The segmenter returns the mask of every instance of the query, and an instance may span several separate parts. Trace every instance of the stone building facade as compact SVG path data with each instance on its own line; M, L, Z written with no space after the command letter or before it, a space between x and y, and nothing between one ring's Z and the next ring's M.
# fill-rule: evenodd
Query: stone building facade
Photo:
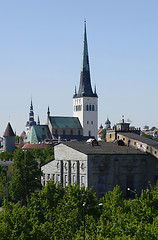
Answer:
M69 183L73 185L73 184L77 183L80 187L83 185L89 188L93 187L93 191L97 193L96 194L99 199L102 195L106 192L113 189L116 185L120 185L122 190L125 195L127 194L127 188L136 189L138 194L142 191L140 190L147 188L149 180L153 186L158 178L158 159L153 156L149 154L133 148L125 146L120 146L114 143L110 143L100 142L98 146L94 146L91 144L83 142L67 142L65 143L61 143L55 146L55 159L49 162L44 164L41 168L44 174L41 180L42 184L45 185L47 181L51 179L56 182L60 182L65 188Z

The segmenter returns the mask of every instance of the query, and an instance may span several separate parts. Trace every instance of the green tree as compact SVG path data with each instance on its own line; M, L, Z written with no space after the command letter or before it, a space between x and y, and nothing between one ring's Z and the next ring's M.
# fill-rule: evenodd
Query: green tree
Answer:
M9 152L4 152L0 153L0 159L3 160L12 160L13 156L13 154Z
M106 129L103 129L101 133L101 138L102 140L106 141Z
M11 197L14 201L18 201L20 200L24 203L26 203L26 199L32 195L30 194L41 187L40 178L42 174L37 162L30 152L28 151L16 150L13 157L14 162L13 165L13 174L10 186L9 188Z
M7 196L8 192L7 173L5 169L4 170L0 164L0 206L2 206L3 199L4 200Z
M154 131L156 128L154 125L150 130L150 131Z

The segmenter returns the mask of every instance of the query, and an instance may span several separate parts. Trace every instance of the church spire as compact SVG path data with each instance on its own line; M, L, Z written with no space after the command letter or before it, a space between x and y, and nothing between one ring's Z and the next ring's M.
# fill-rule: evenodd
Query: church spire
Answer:
M85 20L84 27L84 36L83 45L82 62L81 69L80 80L80 84L79 88L78 93L77 95L74 95L74 97L80 97L84 96L91 97L97 97L97 95L95 92L94 94L91 86L90 73L89 59L88 52L87 36L86 31L86 22Z
M26 126L26 127L30 128L31 126L36 125L36 122L34 120L34 113L33 108L32 99L31 97L31 102L29 116L29 121L27 121Z

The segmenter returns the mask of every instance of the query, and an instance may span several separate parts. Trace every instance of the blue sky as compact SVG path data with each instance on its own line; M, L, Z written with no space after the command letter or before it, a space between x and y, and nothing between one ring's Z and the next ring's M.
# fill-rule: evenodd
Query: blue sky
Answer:
M142 127L147 123L150 127L158 125L157 91L158 87L158 33L157 29L158 23L158 0L149 1L143 0L136 1L124 0L101 0L103 1L82 0L78 1L70 0L63 1L45 0L47 1L38 0L16 1L9 0L7 1L0 1L0 93L1 97L0 106L0 135L3 134L9 120L14 130L19 134L24 130L28 116L31 98L32 95L35 117L35 121L40 116L41 123L45 123L48 104L52 115L72 116L72 98L75 86L79 86L80 73L83 41L84 19L87 19L87 33L92 86L96 85L99 98L99 123L104 125L107 115L113 124L120 121L122 115L126 118L132 121L131 125L138 127Z

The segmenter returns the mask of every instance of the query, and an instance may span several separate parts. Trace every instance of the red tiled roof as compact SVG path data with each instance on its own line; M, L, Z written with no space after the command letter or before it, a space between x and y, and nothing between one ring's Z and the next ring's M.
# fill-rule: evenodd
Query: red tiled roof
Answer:
M104 129L99 129L98 132L99 135L103 130Z
M20 136L21 137L25 137L26 136L26 132L24 131L23 131Z
M21 148L24 150L36 148L40 149L44 149L48 147L52 147L54 145L50 144L41 144L31 143L27 143Z

